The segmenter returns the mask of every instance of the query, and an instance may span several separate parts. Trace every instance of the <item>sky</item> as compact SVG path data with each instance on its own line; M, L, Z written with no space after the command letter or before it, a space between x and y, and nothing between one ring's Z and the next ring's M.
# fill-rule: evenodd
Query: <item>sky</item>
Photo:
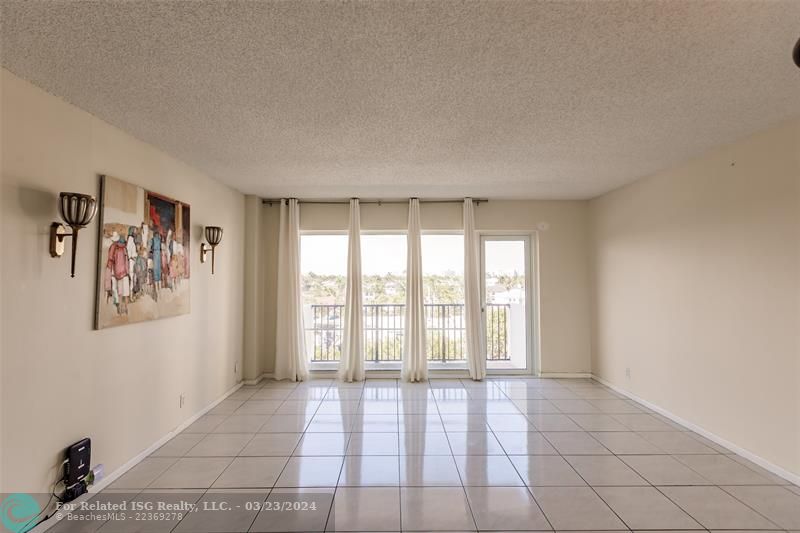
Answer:
M328 235L301 235L301 270L303 274L311 272L327 275L346 275L348 236L332 234ZM406 235L375 235L365 234L361 236L362 275L371 275L391 273L402 274L406 269ZM453 235L428 234L422 236L422 248L423 270L426 274L442 274L449 272L463 275L464 266L463 253L463 235ZM497 273L524 272L524 243L520 241L488 241L486 257L487 271Z

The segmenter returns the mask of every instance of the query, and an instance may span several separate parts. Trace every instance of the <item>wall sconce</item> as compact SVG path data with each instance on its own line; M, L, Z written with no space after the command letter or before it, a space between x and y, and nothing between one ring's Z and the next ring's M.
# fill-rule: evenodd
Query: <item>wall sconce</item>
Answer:
M75 265L78 235L78 231L88 225L95 216L97 209L97 202L94 196L70 192L61 192L59 196L59 213L61 217L72 229L72 233L67 233L66 227L58 222L52 222L50 233L50 253L53 258L61 257L65 251L64 238L72 237L71 277L75 278Z
M205 226L205 236L210 246L208 246L204 243L201 243L201 263L205 263L208 252L211 251L212 275L215 273L215 248L221 241L223 234L223 230L221 227L213 226Z

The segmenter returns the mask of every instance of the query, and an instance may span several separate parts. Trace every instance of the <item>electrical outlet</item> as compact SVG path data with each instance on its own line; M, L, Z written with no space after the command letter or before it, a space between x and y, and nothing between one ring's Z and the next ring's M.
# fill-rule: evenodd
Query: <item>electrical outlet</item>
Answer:
M626 367L626 376L629 380L631 377L631 371L630 367Z
M184 407L185 401L185 394L183 393L181 393L179 397L179 407L182 408Z

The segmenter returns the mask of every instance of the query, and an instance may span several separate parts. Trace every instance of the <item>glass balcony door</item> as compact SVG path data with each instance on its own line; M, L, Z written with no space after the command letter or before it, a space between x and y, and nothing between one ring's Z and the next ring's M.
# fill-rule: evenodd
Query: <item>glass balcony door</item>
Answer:
M531 335L531 296L532 292L530 236L500 235L482 235L481 240L482 300L482 313L487 333L486 338L487 368L491 370L504 371L533 371L533 365Z

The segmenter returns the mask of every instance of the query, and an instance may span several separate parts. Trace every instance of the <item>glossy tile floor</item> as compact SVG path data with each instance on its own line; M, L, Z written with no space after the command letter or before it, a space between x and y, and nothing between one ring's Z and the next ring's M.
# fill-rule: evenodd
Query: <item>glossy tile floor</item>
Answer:
M323 379L300 384L273 382L243 387L110 486L98 498L206 502L210 508L147 525L149 531L203 532L286 531L386 531L771 530L800 531L800 489L591 380L496 379L481 383L464 380L439 380L413 385L390 380L373 380L354 385ZM95 520L82 523L80 531L144 531L140 523ZM226 502L236 510L220 513L214 502Z

